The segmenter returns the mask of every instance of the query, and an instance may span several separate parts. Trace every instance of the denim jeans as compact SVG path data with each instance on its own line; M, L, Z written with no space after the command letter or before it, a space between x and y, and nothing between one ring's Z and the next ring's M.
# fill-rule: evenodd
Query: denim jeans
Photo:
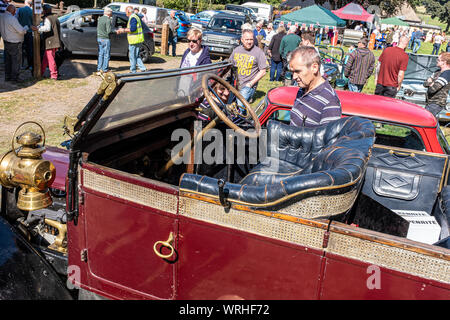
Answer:
M251 88L247 86L245 86L239 91L242 96L243 96L245 100L249 101L252 98L256 91L256 86ZM242 107L244 106L238 98L237 104Z
M441 45L439 44L433 44L433 50L431 54L432 55L437 55L439 54L439 50Z
M272 59L271 60L270 79L270 81L280 81L281 79L281 74L283 70L283 63L282 61L276 62ZM275 75L276 73L276 77Z
M176 36L174 37L169 37L168 44L172 46L172 56L176 57L176 48L177 38Z
M349 82L348 81L348 85L349 91L354 92L361 92L364 86L364 85L353 84Z
M136 70L136 64L140 71L146 71L146 68L142 60L139 56L139 49L141 44L132 44L134 45L129 44L129 52L130 68L130 72L135 74Z
M412 48L413 53L417 53L421 46L421 40L419 40L415 39L413 45L413 50Z
M109 62L110 58L110 50L111 46L110 41L109 39L97 39L98 43L98 62L97 71L102 71L106 72L108 69Z

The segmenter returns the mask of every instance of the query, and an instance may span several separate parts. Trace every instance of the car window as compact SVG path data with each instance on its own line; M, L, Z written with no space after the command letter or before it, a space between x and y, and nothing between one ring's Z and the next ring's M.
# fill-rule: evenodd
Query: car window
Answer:
M214 28L229 29L240 30L243 23L243 20L235 20L231 18L214 18L211 23L209 27Z
M84 28L89 27L97 27L97 23L99 16L100 15L96 15L90 14L91 15L86 15L82 16L80 27Z
M450 154L450 146L448 142L447 141L446 137L438 125L437 130L437 132L438 140L442 148L446 154Z
M387 146L397 147L411 149L413 150L426 151L425 146L423 142L419 133L415 129L410 127L373 121L375 127L376 133L376 138L375 143Z
M116 11L120 11L120 5L110 5L108 6L111 10Z
M414 128L395 124L372 121L375 127L376 133L376 138L375 143L380 145L403 148L422 151L427 151L420 135ZM269 118L288 124L290 123L290 110L276 110Z
M128 20L127 20L123 18L118 16L116 19L116 22L115 27L118 28L126 28L128 23Z

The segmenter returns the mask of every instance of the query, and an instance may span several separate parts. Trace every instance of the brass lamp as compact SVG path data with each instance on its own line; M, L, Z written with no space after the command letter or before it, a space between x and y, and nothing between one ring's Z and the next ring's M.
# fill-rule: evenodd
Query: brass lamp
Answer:
M19 128L27 123L34 123L40 127L44 135L44 143L39 145L42 141L42 136L33 132L26 132L20 135L15 138L16 142L21 146L16 149L14 145L14 137L12 141L12 149L0 157L0 184L7 188L20 187L17 205L18 209L29 211L45 208L52 204L52 199L49 193L48 186L52 184L56 176L56 170L53 164L49 161L42 159L42 154L45 150L45 133L42 127L35 122L25 122L16 129L15 136Z

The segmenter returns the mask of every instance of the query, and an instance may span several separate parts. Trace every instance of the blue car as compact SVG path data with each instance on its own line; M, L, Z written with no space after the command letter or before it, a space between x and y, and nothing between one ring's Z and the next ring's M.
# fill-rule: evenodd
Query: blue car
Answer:
M179 23L179 27L177 30L177 36L179 39L182 38L186 38L188 32L191 26L191 21L183 11L177 10L175 14L176 17ZM173 10L167 10L169 14Z
M207 10L198 13L192 16L190 19L192 26L201 29L205 29L212 17L216 14L220 12L220 11L211 10Z

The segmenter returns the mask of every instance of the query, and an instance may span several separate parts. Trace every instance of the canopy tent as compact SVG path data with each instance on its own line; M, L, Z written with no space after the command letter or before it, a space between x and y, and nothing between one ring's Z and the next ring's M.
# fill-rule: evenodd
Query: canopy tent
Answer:
M386 25L390 25L405 26L409 26L409 24L405 22L400 19L395 17L391 17L391 18L382 19L380 22L381 25L385 24Z
M345 27L346 22L338 17L329 10L321 6L317 5L313 5L281 16L280 20L286 23L292 23L305 24L309 27L312 23L315 27L319 26L324 27L326 26L331 27Z
M368 22L372 22L374 15L368 13L361 5L354 3L350 3L345 6L337 10L333 10L332 12L336 15L342 19L347 20L351 20Z

